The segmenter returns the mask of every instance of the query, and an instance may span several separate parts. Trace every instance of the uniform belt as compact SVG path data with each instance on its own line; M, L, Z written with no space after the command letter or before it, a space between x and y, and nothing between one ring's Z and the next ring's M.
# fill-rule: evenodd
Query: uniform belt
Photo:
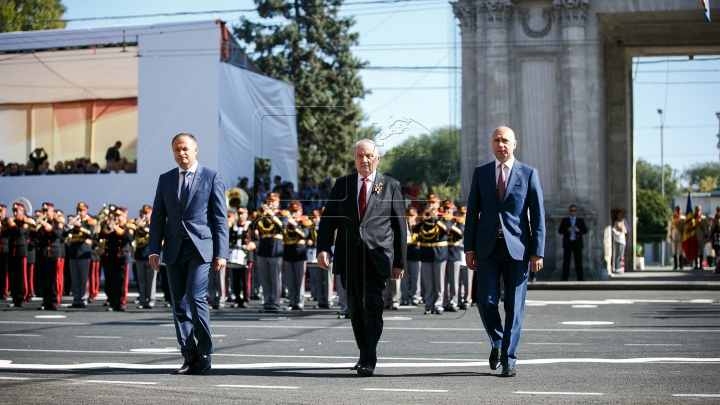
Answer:
M460 242L458 241L454 242L448 242L448 246L454 247L458 247L460 246Z
M282 240L283 239L283 235L279 234L274 234L276 235L268 236L263 236L260 238L265 239L269 239L271 238L278 239Z
M442 242L428 243L419 243L419 246L422 247L444 247L448 246L448 242L446 241L440 241Z
M296 242L284 242L285 245L305 245L306 243L306 241L304 240L300 240Z

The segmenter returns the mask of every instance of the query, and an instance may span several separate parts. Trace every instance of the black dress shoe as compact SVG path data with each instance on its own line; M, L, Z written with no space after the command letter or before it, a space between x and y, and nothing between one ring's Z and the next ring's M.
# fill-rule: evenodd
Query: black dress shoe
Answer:
M504 377L515 377L516 373L513 365L503 365L501 376Z
M358 362L350 369L355 371L357 370L362 367L362 366L361 362Z
M365 377L369 377L373 376L374 372L374 367L367 365L358 368L357 371L358 374Z
M196 363L189 363L185 362L180 368L174 371L174 374L187 375L197 374L198 370Z
M204 374L208 372L211 368L211 359L210 355L201 355L196 365L198 374Z
M491 370L496 370L500 365L500 349L496 349L494 347L491 351L489 359L489 363Z

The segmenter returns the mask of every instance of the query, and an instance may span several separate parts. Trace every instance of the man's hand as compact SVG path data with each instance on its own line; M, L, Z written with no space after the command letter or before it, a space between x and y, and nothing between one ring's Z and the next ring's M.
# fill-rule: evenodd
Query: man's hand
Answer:
M469 269L475 271L477 266L476 260L474 252L469 252L465 254L466 260L466 264L468 268Z
M157 272L159 272L160 271L159 266L159 256L155 255L153 255L149 257L149 263L152 268Z
M397 280L402 279L404 270L403 268L392 268L391 277L390 275L390 280Z
M328 270L330 265L329 254L326 252L321 252L317 254L318 264L323 270Z
M225 268L226 266L226 259L222 258L216 258L213 263L213 267L215 271L219 271Z
M532 255L530 259L530 269L532 272L536 272L540 271L543 267L543 258L539 256L535 255Z

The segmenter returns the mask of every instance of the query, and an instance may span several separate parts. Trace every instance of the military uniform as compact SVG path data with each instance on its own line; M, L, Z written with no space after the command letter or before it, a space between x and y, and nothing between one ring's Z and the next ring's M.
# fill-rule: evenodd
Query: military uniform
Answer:
M448 226L441 217L431 216L422 218L415 226L413 231L418 233L418 239L420 247L421 270L422 274L421 277L424 290L425 314L442 314L444 310L442 307L445 282L445 270L448 257L448 246L447 236L450 230Z
M280 271L281 263L284 251L283 246L283 223L279 216L276 209L265 211L263 210L258 212L258 218L254 225L255 229L260 240L256 256L256 263L260 277L264 300L263 308L266 310L276 311L280 309L279 303L280 285ZM269 203L277 204L279 197L276 193L269 193L266 201Z
M233 290L235 294L235 302L232 307L241 307L245 308L249 307L251 280L251 269L255 247L255 243L250 239L251 227L251 222L246 219L240 223L238 214L238 221L233 221L230 227L229 239L230 245L230 255L231 259L227 265L228 269L232 272ZM243 207L239 207L237 211L244 215L248 213L247 209Z
M695 236L697 241L698 247L698 255L696 261L693 265L693 269L705 270L703 264L705 257L704 258L705 245L709 236L709 226L707 217L702 214L698 215L696 210L695 219Z
M59 289L60 289L62 295L70 295L71 280L69 264L67 260L67 253L68 241L66 237L67 236L64 229L63 234L63 242L61 245L60 263L59 264L62 269L62 276L60 279ZM67 222L64 216L64 214L61 210L57 210L57 215L59 220L64 223Z
M73 299L71 307L76 308L86 308L88 296L87 290L89 271L90 273L90 262L92 255L92 239L97 221L87 214L88 206L82 202L77 205L78 215L65 229L69 238L69 245L67 251L72 286L71 284Z
M152 208L148 205L144 205L140 211L140 216L146 216L139 221L135 221L135 229L133 235L135 248L134 257L134 263L137 277L139 298L139 309L150 309L154 308L155 304L157 273L149 264L148 242L149 240L150 220L146 215L152 213Z
M412 206L407 209L408 226L411 232L408 232L409 238L407 249L407 257L404 274L401 283L401 305L419 305L421 298L421 280L420 275L421 271L420 252L420 247L418 239L418 233L413 231L417 218L417 210Z
M14 216L6 219L4 229L4 233L8 241L8 271L9 285L13 303L9 306L20 307L24 307L28 296L29 287L27 269L27 260L28 244L30 228L36 226L33 220L24 216L24 207L17 203L13 205L13 215L18 211L19 219Z
M317 251L315 247L317 243L320 213L317 209L311 213L311 224L308 228L308 256L308 262L313 264L310 267L310 279L314 286L315 294L319 308L328 309L332 308L333 304L333 294L334 278L331 272L323 269L317 265Z
M105 240L104 250L102 256L101 262L105 275L105 291L107 295L110 308L107 310L125 311L127 298L128 280L130 253L130 249L133 236L132 231L126 228L124 221L109 218L100 231L100 238ZM118 216L122 215L122 211L118 208L113 210L111 205L109 214Z
M0 232L0 299L6 299L9 293L9 278L7 265L8 255L8 239L3 232ZM0 205L0 229L5 225L6 217L5 219L7 207L4 205Z
M64 223L60 217L56 217L51 220L41 220L38 224L38 251L37 264L38 270L41 274L43 303L39 309L52 310L57 310L61 301L62 291L63 269L61 260L62 252ZM50 203L43 203L43 211L47 213L54 212L54 205Z
M463 237L464 221L453 217L452 212L455 207L453 201L447 200L442 205L445 211L443 219L448 227L448 258L446 262L443 307L444 309L453 312L457 311L459 304L459 281L461 262L461 258L463 254L461 243Z
M289 206L289 211L287 214L287 223L283 231L283 277L288 289L288 296L291 309L296 310L304 310L305 277L307 253L306 248L306 240L308 233L308 228L315 225L306 217L301 216L302 212L302 205L293 201Z
M35 225L29 227L29 233L27 255L27 264L28 290L26 296L26 302L30 302L33 296L38 296L40 289L41 291L39 274L35 270L37 247L37 229Z
M472 289L470 282L469 272L463 251L464 249L464 236L460 240L460 246L459 246L461 266L460 267L458 288L459 300L459 309L468 309L470 301L470 293ZM457 208L459 213L457 221L462 226L463 234L464 234L464 228L467 210L465 205L461 205Z
M682 257L683 253L682 248L682 239L684 224L684 218L677 210L668 223L668 230L667 234L671 247L673 258L673 270L681 269L683 268Z

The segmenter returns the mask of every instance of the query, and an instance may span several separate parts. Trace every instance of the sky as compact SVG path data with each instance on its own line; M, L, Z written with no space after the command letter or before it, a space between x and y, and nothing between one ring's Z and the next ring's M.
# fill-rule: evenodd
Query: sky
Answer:
M362 69L361 74L366 88L373 92L359 102L369 118L366 124L376 123L384 129L400 117L414 120L384 142L386 150L412 135L418 135L452 123L459 123L459 111L451 108L452 100L457 99L458 91L450 88L454 83L453 70L441 67L460 66L452 46L460 31L447 0L416 0L409 2L381 4L361 4L369 0L348 0L342 8L341 16L355 15L356 24L352 30L360 34L360 44L352 49L357 57L368 62L371 68L394 67L439 67L435 69L402 70L384 69ZM686 57L637 59L634 66L633 97L635 157L660 165L660 116L656 110L663 109L664 161L679 172L697 162L718 161L717 135L720 130L715 112L720 112L720 61L718 57L698 56L691 61ZM62 0L68 10L63 18L72 19L87 17L122 16L193 11L254 9L253 0L210 0L201 2L193 0ZM251 11L179 16L70 22L67 28L144 24L161 22L221 19L231 24L239 22L240 15L258 22L257 14Z

